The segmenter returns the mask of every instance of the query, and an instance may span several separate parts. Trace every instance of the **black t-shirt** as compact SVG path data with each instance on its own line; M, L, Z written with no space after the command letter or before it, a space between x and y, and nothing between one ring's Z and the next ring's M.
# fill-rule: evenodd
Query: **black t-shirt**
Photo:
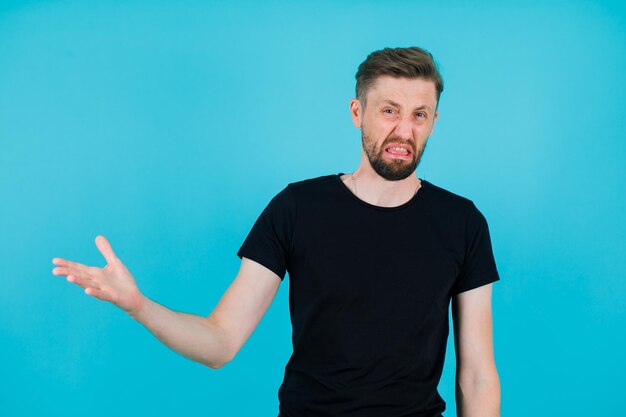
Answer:
M356 197L341 180L341 173L291 183L273 198L258 218L237 254L262 264L282 278L289 272L289 303L292 327L293 352L285 368L284 380L278 392L280 417L379 417L440 416L447 406L437 390L443 367L449 327L448 310L452 295L499 280L485 218L471 201L423 180L417 194L399 207L381 207L370 204Z

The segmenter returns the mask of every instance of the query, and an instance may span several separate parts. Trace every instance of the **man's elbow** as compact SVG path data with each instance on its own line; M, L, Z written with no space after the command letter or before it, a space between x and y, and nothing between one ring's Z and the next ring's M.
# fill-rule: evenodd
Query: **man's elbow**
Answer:
M212 369L216 370L221 368L233 360L235 355L230 353L220 358L208 358L200 361L202 364Z
M223 359L217 360L219 359L208 360L204 360L200 361L200 363L212 369L216 370L221 368L231 361L233 359L231 358L227 359Z
M208 367L216 370L221 368L234 359L235 356L238 350L235 343L223 326L219 325L210 315L206 322L212 330L211 334L214 336L213 340L218 342L209 349L202 358L199 362Z
M470 388L479 388L486 385L499 385L499 376L495 364L491 364L478 369L466 368L460 368L457 373L457 385Z
M203 363L203 365L215 370L222 368L226 363L227 362L223 362L219 363L215 362L216 363Z
M457 374L456 387L457 415L461 417L483 416L496 417L500 417L500 383L498 373L494 366L479 370L472 370L468 369L460 370Z

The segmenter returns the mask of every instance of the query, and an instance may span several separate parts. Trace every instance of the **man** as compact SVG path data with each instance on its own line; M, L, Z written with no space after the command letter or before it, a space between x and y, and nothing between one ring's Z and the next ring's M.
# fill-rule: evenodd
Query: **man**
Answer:
M444 86L431 54L421 48L384 49L370 54L357 70L356 98L349 103L353 122L362 132L362 160L353 174L333 174L291 183L273 198L260 215L237 254L242 260L239 273L208 318L168 310L142 295L133 278L102 235L95 240L108 265L101 270L55 257L53 274L64 275L94 297L114 303L140 322L167 346L216 370L234 358L268 309L287 271L290 277L289 295L293 348L279 392L280 415L284 417L325 416L441 416L446 404L436 390L443 368L448 330L448 308L452 300L457 366L456 396L459 416L499 416L500 386L493 353L491 299L492 283L499 280L492 251L487 222L472 202L413 175L438 117L438 101Z

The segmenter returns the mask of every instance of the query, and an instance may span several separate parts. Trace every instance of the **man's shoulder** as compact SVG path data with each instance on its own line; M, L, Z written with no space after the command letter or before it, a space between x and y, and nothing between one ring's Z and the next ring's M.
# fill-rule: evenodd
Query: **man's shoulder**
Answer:
M302 194L306 195L312 193L316 191L320 191L327 190L333 187L338 178L338 174L329 174L295 181L288 183L286 188L291 189L294 193L302 195Z
M434 184L427 180L421 180L426 183L430 202L435 205L440 209L448 208L454 210L460 210L464 211L469 210L474 210L475 206L472 200L466 197Z
M306 187L313 187L325 184L334 181L338 174L327 174L329 175L324 175L316 177L304 179L297 181L291 182L287 185L290 186L299 188Z
M285 187L272 198L277 204L288 205L296 205L298 201L306 203L321 198L322 195L327 195L329 191L333 189L337 180L338 174L331 174L289 182Z

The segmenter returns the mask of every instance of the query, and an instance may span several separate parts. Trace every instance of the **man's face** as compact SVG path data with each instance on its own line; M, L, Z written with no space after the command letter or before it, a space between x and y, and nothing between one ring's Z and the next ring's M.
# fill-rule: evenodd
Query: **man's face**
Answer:
M377 174L389 181L401 180L412 174L417 168L429 137L432 133L438 114L436 110L436 88L432 81L419 78L396 78L389 76L380 76L367 93L366 107L357 99L353 99L350 104L354 125L361 128L363 149L372 167Z

